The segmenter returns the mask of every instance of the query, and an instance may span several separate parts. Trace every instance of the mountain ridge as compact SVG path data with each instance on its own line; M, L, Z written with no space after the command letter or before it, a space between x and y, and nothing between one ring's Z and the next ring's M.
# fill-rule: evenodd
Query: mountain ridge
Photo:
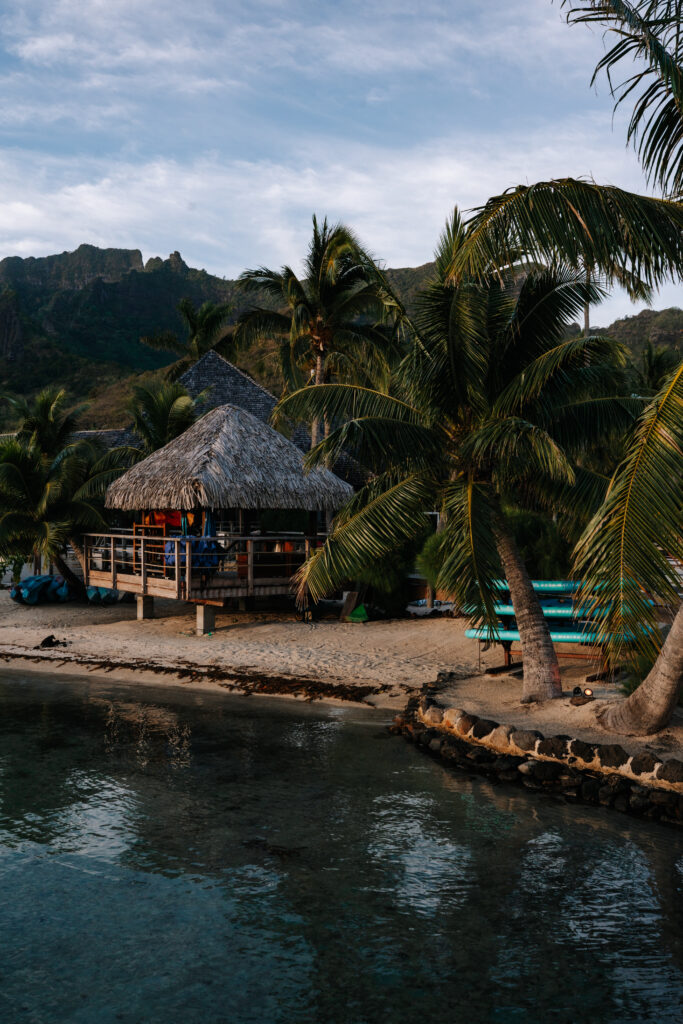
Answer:
M255 300L239 290L237 282L188 266L177 251L165 258L153 257L144 262L140 249L101 248L85 243L74 250L43 257L8 256L0 261L0 393L30 395L50 383L64 385L75 402L89 397L97 400L108 390L126 392L125 380L133 374L156 374L175 359L172 353L156 352L142 345L139 337L162 330L184 330L176 308L181 298L187 297L198 306L205 301L232 303L231 322ZM683 349L683 311L674 307L663 311L645 310L595 331L615 335L637 357L649 339L654 344ZM274 346L265 343L239 356L236 363L275 394L282 388ZM385 274L409 308L432 274L433 262L414 268L387 268ZM100 413L114 416L118 398L111 409L106 401ZM100 414L91 409L92 426L102 426ZM0 425L8 423L7 411L0 413Z

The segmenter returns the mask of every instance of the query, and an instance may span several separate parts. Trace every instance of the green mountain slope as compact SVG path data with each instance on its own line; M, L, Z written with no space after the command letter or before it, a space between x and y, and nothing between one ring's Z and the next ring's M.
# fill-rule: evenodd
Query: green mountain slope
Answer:
M177 251L167 259L153 258L143 265L140 250L103 249L83 244L76 251L40 258L9 257L0 261L0 393L31 394L50 383L65 385L74 400L94 399L89 416L90 425L113 425L124 416L123 409L131 384L131 375L143 372L155 376L174 358L171 353L156 352L140 344L139 336L167 329L183 332L176 306L185 295L198 305L205 301L233 303L233 320L253 301L238 290L236 283L187 266ZM646 310L603 329L625 343L637 361L646 342L683 349L683 312L677 308L660 312ZM239 356L238 364L276 393L281 385L274 345L265 343ZM432 263L419 267L387 270L387 277L409 307L432 273ZM0 427L8 425L7 413L0 409Z

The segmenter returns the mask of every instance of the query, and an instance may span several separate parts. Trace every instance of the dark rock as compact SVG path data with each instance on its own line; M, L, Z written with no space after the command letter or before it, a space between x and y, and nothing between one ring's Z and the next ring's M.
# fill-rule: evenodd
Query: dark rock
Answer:
M436 738L431 739L428 745L428 749L433 753L440 753L443 743L443 739L439 737L434 737Z
M471 731L471 735L476 738L481 739L487 736L498 727L499 723L490 720L482 719L478 719Z
M568 772L565 770L558 778L558 783L563 789L572 788L581 783L581 777L580 773L574 772Z
M517 772L525 776L531 776L533 773L533 761L522 761L517 768Z
M566 737L556 736L541 740L536 751L540 754L549 757L563 758L567 753L567 741Z
M630 766L631 771L635 774L639 775L653 772L657 762L655 758L650 753L642 753L633 757Z
M466 736L479 719L475 716L464 714L456 721L454 728L457 733L464 736Z
M670 759L663 763L659 768L657 772L657 778L670 783L679 783L683 782L683 762L676 759Z
M597 750L598 759L602 767L612 767L614 768L624 766L627 762L629 758L629 754L618 744L612 745L598 745Z
M678 801L678 795L672 792L663 790L653 790L650 792L649 801L652 805L665 806L675 809Z
M599 787L597 797L599 803L603 806L610 806L614 800L615 794L613 789L608 784L603 786Z
M477 764L493 764L497 756L492 752L480 747L474 747L470 749L466 755L467 759Z
M543 739L543 735L536 731L527 731L523 730L513 732L510 737L511 742L520 749L525 750L534 750L537 741Z
M581 795L583 799L589 802L597 802L600 788L600 784L596 779L590 778L585 778L581 785Z
M533 765L533 769L532 773L534 778L543 781L555 781L559 776L562 771L562 766L554 762L536 761Z
M629 810L629 794L624 792L617 795L614 801L614 807L617 811L624 812Z
M430 724L435 725L441 724L443 720L443 710L439 707L433 705L423 712L423 719Z
M591 762L595 755L596 747L577 739L573 739L570 744L570 753L585 762Z
M630 792L631 788L630 782L625 778L616 774L608 775L606 782L615 793L627 791Z
M539 791L542 787L542 785L531 778L527 777L522 779L522 781L525 788L536 791Z
M579 695L581 696L574 696L570 698L570 704L574 706L582 706L596 699L594 696Z
M499 772L498 776L501 781L510 783L518 781L518 775L516 769L511 769L509 770L504 770Z
M633 792L630 794L629 803L630 809L635 813L641 813L649 806L649 800L647 796L643 796L637 793Z
M440 738L440 734L436 730L430 729L426 729L419 734L417 742L422 746L428 747L432 739L436 738Z

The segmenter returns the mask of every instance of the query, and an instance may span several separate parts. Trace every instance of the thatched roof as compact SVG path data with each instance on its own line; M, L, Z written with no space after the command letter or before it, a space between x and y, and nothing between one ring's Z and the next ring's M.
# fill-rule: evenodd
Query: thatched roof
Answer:
M282 435L247 411L234 405L223 405L206 414L183 434L130 469L107 489L106 507L125 510L213 508L335 510L352 497L353 489L325 468L304 473L302 452Z

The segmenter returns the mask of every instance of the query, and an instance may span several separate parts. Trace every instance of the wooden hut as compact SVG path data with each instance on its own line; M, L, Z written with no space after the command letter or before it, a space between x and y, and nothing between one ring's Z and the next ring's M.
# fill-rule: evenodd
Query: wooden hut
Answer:
M198 632L211 628L215 606L230 600L291 593L291 578L317 540L316 514L334 511L350 499L354 489L325 468L305 472L301 449L244 408L228 404L212 409L182 435L131 468L107 488L106 507L135 514L133 529L85 537L85 583L136 593L139 618L151 614L151 598L161 595L198 604ZM287 513L310 513L306 530L267 533L263 527L264 511Z

